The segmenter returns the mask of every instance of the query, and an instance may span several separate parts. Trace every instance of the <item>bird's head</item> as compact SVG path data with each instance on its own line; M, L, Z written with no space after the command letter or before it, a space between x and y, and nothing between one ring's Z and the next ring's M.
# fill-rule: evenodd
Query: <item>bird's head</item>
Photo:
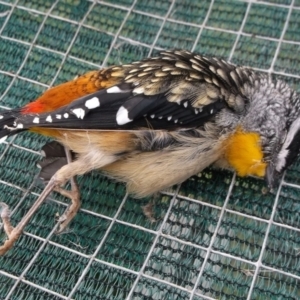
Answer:
M279 81L273 84L268 77L264 77L259 81L245 87L244 95L247 95L244 109L240 114L238 118L232 118L234 129L227 140L225 153L226 159L233 169L241 176L251 175L265 178L269 187L272 188L276 186L278 181L285 169L293 163L297 157L300 149L300 99L296 92L291 89L286 83ZM223 115L221 120L229 119Z

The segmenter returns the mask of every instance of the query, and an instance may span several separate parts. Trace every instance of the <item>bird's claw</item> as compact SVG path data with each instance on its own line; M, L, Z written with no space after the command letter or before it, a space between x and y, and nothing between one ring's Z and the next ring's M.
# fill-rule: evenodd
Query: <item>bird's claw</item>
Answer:
M13 245L20 235L22 231L19 231L18 228L14 228L11 224L10 219L10 212L11 214L9 207L6 203L2 202L0 202L1 211L0 215L3 225L4 231L6 234L8 238L0 248L0 255L2 255L6 253Z
M72 178L71 181L71 191L66 190L60 187L56 187L55 190L57 192L70 199L71 199L71 203L70 205L63 214L59 218L58 223L59 221L59 227L57 231L56 230L56 234L63 232L68 225L75 216L77 213L81 205L80 198L80 194L78 186L74 178Z

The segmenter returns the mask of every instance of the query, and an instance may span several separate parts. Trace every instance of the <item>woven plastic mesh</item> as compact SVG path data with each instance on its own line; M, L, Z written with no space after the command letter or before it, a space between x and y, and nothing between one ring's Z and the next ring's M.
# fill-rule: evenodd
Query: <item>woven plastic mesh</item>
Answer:
M278 189L272 193L267 192L264 181L252 178L242 179L227 171L208 170L190 179L181 185L154 198L137 200L127 196L123 185L110 180L95 172L78 178L82 194L82 208L69 227L68 231L59 235L55 234L57 217L64 212L69 201L54 192L38 211L13 249L0 259L0 299L164 299L168 300L237 299L300 299L300 161L298 160L287 172ZM96 1L72 0L53 1L47 0L1 0L0 6L0 104L3 109L20 106L34 99L49 87L71 79L78 74L107 65L124 63L144 58L166 48L183 48L209 55L216 55L236 63L250 66L289 82L296 90L300 91L300 0L243 1L233 0L179 0L175 1L139 0ZM12 209L12 221L15 225L31 206L43 188L37 179L39 170L36 165L41 158L39 150L48 139L29 133L22 133L0 145L0 196ZM155 222L151 222L143 213L142 206L154 203ZM6 238L1 229L0 242Z

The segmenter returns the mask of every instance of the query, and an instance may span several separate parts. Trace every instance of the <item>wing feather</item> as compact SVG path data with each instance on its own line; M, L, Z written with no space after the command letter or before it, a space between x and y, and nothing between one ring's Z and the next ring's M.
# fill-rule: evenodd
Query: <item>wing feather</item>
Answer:
M255 79L252 70L235 66L220 59L203 57L186 51L164 51L157 57L147 59L127 65L111 67L103 70L88 73L72 82L64 84L49 90L36 101L28 105L17 115L13 126L18 130L29 129L33 127L41 128L45 127L49 128L109 130L130 129L135 130L145 127L156 129L172 129L202 126L206 121L212 118L223 108L232 109L238 113L243 111L245 99L243 92L243 84ZM39 105L52 102L47 109L41 110Z

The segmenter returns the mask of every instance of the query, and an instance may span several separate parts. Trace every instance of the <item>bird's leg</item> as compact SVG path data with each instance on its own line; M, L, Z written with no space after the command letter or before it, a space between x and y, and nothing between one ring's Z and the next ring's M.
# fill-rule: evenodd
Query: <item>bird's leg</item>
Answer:
M144 214L151 223L153 223L157 222L157 220L154 215L154 208L158 199L161 194L160 193L156 193L152 196L154 197L145 205L141 207Z
M17 225L16 227L13 227L10 222L10 212L8 206L4 203L0 202L1 207L2 205L1 218L4 225L4 230L8 238L0 248L0 255L4 255L13 245L17 240L22 233L26 225L27 225L31 218L35 213L51 192L53 191L55 187L60 185L60 181L56 180L56 176L60 169L51 179L41 194L33 205L26 214Z
M59 228L56 233L61 233L75 216L77 213L81 205L80 198L80 193L77 182L76 177L77 176L70 177L71 191L64 189L60 186L55 186L54 190L59 193L66 197L71 199L71 204L66 210L62 216L60 216L59 221ZM72 164L72 157L70 152L69 149L65 148L66 155L68 164Z
M60 216L58 222L60 223L59 225L59 229L55 232L57 233L61 233L75 216L80 208L81 204L80 197L80 193L77 182L76 177L72 177L70 180L71 185L71 189L70 191L62 188L63 187L58 186L54 188L55 191L68 198L72 200L70 205L63 214L64 215Z
M154 204L153 201L149 201L147 204L141 207L143 212L143 213L151 223L155 223L157 221L154 216L154 213L153 208Z
M80 206L79 191L76 183L74 179L71 180L72 190L68 191L58 188L74 176L86 173L94 169L100 168L105 165L111 163L116 160L116 157L112 155L106 155L103 153L99 152L96 159L93 155L90 159L89 155L79 158L79 159L64 166L57 171L52 177L36 201L19 223L14 228L10 223L9 214L9 210L7 205L0 202L0 208L2 205L2 210L0 216L4 225L4 230L8 237L8 238L0 248L0 255L4 255L13 245L17 240L32 217L51 192L58 189L64 195L71 198L72 203L65 213L61 216L59 221L61 222L59 232L64 229L76 214Z

